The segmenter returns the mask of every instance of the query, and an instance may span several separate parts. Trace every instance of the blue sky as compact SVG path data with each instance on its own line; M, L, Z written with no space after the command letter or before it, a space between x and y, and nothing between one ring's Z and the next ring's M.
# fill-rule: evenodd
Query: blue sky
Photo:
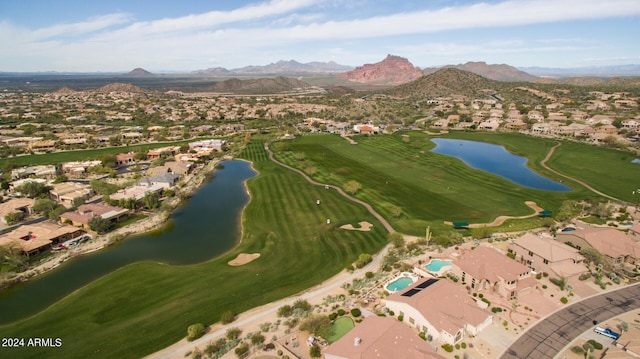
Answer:
M505 63L513 66L576 67L628 64L640 64L640 0L428 0L267 0L261 1L195 0L172 1L128 0L91 1L83 0L3 0L0 6L0 71L128 71L139 66L153 72L191 71L213 67L236 68L293 59L300 62L329 61L354 66L381 61L388 54L406 57L416 66L425 67L481 61L493 64Z

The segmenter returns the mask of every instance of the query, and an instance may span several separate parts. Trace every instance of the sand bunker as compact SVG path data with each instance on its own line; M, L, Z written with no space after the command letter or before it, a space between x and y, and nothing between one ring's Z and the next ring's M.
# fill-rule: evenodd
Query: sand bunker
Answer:
M253 254L240 253L236 258L228 262L229 265L234 266L239 266L244 265L260 257L260 253L251 253Z
M511 219L521 219L530 218L538 215L539 212L543 210L543 208L539 207L536 202L531 201L527 201L524 203L535 211L533 214L521 216L500 216L496 218L493 222L489 223L483 223L469 224L468 228L473 228L492 227L499 226L503 224L506 220ZM453 225L453 223L449 221L443 222L448 225Z
M367 222L359 222L360 228L356 228L352 226L354 225L349 224L341 226L342 227L339 228L348 230L365 231L370 231L372 226L373 226L371 223Z

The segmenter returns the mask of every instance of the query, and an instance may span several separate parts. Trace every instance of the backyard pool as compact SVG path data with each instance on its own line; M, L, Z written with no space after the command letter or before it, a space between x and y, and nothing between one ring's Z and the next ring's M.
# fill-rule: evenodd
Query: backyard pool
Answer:
M446 267L450 267L452 262L447 260L436 259L432 259L425 267L425 269L429 272L433 274L439 275L441 270Z
M386 290L392 293L395 292L402 290L413 283L415 281L414 280L409 273L403 273L403 275L397 278L386 285Z

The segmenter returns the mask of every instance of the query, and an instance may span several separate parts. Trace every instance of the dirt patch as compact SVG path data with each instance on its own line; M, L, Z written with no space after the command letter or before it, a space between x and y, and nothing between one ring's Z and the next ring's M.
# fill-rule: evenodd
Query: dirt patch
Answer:
M370 231L372 226L373 226L371 223L367 222L359 222L359 224L360 228L356 228L352 225L350 224L344 225L339 228L349 230L364 231Z
M260 253L255 253L249 254L245 253L241 253L235 258L227 263L231 266L239 266L247 264L260 257Z

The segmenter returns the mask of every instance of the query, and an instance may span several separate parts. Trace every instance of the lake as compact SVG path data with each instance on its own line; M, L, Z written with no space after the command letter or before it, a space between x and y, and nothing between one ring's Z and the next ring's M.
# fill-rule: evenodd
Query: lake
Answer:
M432 151L433 152L455 157L461 160L470 167L494 174L502 177L521 186L537 189L551 191L570 191L571 188L561 183L545 177L531 170L526 164L528 159L508 152L503 146L481 142L464 140L436 138L431 140L437 145Z
M249 198L243 182L256 175L248 162L236 160L222 162L215 172L215 177L203 184L184 205L172 214L169 222L163 230L126 239L119 244L94 253L83 255L63 263L60 267L26 282L0 292L0 323L7 323L36 313L96 279L129 264L141 261L155 261L175 265L182 265L198 263L211 259L230 250L241 237L241 213Z

